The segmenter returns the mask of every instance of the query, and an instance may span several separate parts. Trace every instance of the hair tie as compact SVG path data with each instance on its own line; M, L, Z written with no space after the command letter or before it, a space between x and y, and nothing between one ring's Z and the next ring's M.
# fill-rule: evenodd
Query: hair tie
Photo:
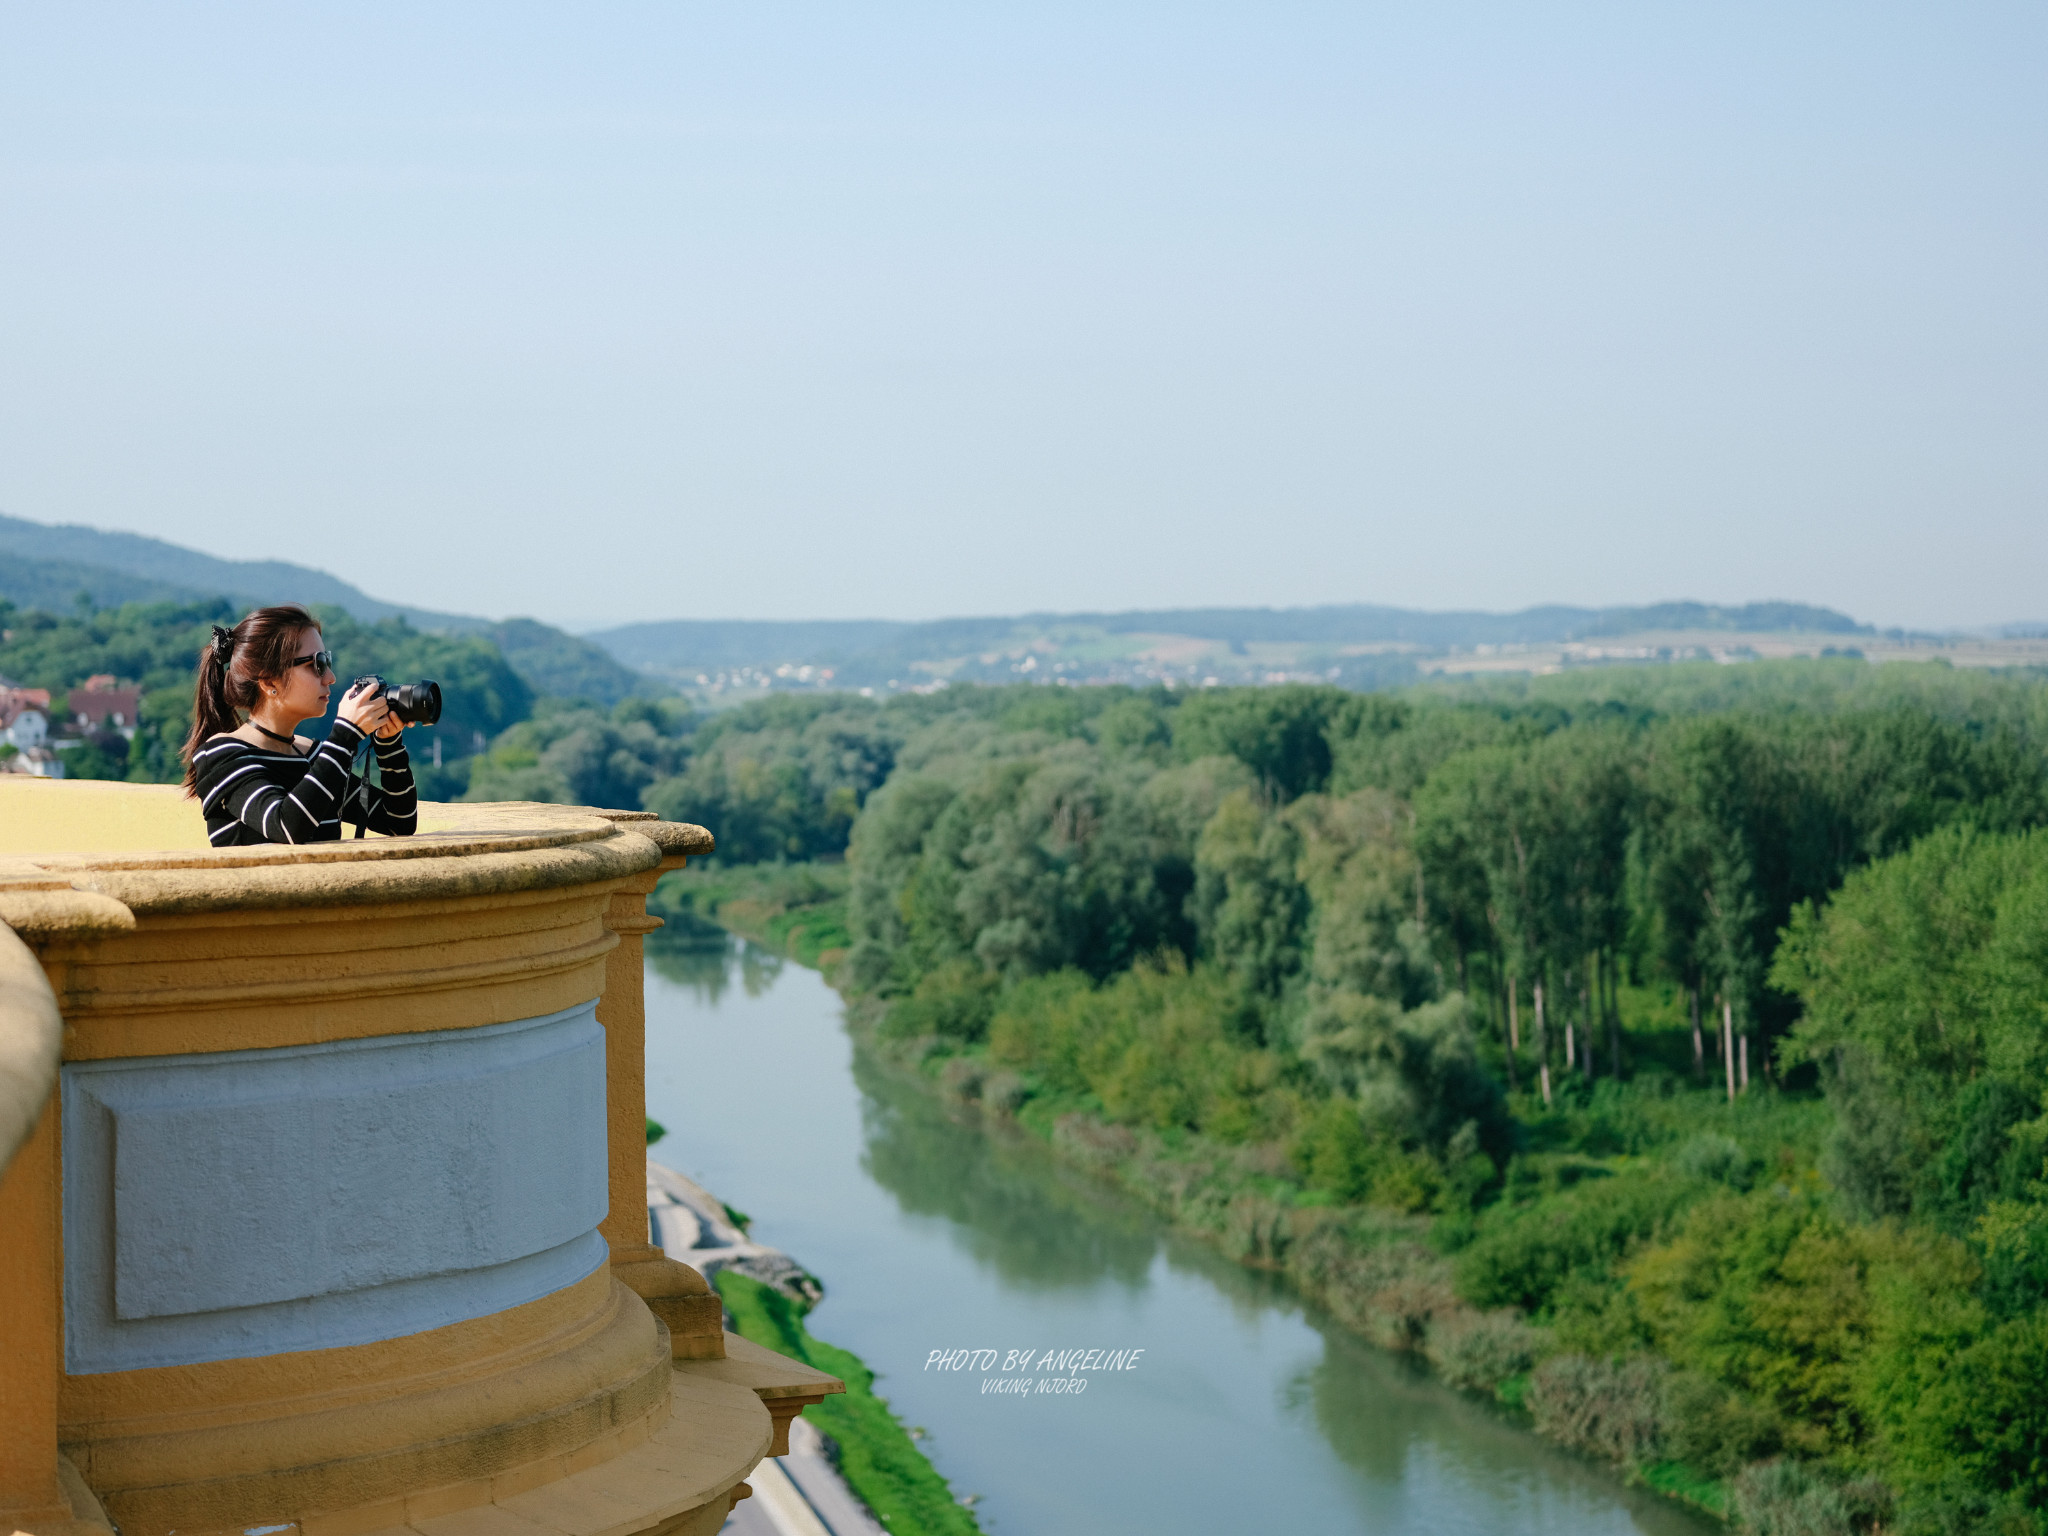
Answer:
M232 634L226 629L216 624L212 626L213 637L212 646L215 659L225 667L228 663L232 653L234 642Z

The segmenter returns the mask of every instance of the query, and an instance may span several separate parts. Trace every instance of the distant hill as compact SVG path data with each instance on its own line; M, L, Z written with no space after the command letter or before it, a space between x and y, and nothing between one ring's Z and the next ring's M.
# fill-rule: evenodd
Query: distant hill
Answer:
M537 695L584 699L609 707L628 697L669 691L625 665L600 646L534 620L520 618L486 626L479 632L497 644L512 668Z
M467 633L487 628L487 620L382 602L324 571L280 561L229 561L146 536L73 525L48 525L0 515L0 555L8 556L7 567L22 561L73 568L86 576L83 590L92 591L110 575L124 575L185 596L225 596L254 603L297 602L335 605L370 623L385 617L402 617L419 629L448 633ZM0 595L22 603L11 589L12 579L0 576ZM88 568L98 568L104 575L94 579Z
M625 626L588 635L624 662L691 688L817 684L826 672L833 686L885 686L947 678L1014 681L1019 675L1087 681L1136 681L1216 675L1222 681L1273 680L1278 674L1312 676L1356 686L1384 686L1416 675L1418 658L1453 650L1565 643L1654 632L1864 635L1875 631L1834 610L1785 601L1729 606L1676 602L1605 610L1550 605L1511 614L1415 611L1367 604L1302 608L1190 609L953 619L919 623L880 621L676 621Z
M0 547L0 598L23 607L68 614L82 593L93 607L116 607L132 602L194 602L215 594L104 567L67 561L31 559Z
M75 525L47 525L0 515L0 599L61 614L72 611L81 592L98 608L148 601L201 602L223 597L243 607L288 601L336 607L367 623L396 617L427 633L482 636L496 643L513 669L535 694L585 698L608 706L636 693L661 691L602 647L530 619L490 620L384 602L323 571L286 562L224 560L157 539Z
M369 624L395 616L424 631L490 638L536 695L584 698L607 705L634 694L674 689L727 698L782 688L915 688L947 681L1044 681L1202 684L1313 680L1357 688L1395 687L1439 671L1554 670L1557 666L1758 654L1762 636L1859 637L1844 652L1863 645L1876 631L1834 610L1784 601L1725 606L1688 602L1597 609L1554 605L1505 614L1476 611L1429 612L1365 604L1294 608L1204 608L958 618L933 621L673 621L630 625L577 637L530 619L490 620L384 602L321 570L285 562L225 560L145 536L0 516L0 598L62 614L84 593L99 607L147 600L262 602L295 601L332 605ZM2021 637L2035 628L2015 624L2006 633Z

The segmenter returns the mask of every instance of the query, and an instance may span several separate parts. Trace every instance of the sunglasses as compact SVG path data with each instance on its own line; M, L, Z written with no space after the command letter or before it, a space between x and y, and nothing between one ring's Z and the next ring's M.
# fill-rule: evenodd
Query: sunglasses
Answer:
M310 655L297 658L287 664L287 671L300 666L312 666L318 672L333 672L336 657L331 650L320 650Z

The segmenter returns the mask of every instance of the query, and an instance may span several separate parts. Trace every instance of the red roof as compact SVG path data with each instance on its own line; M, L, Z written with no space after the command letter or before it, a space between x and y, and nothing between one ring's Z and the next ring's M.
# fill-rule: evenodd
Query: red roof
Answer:
M117 715L119 725L133 726L137 723L141 690L135 685L115 686L112 676L100 675L89 679L85 685L70 691L68 703L72 712L82 723L98 725Z
M43 689L11 688L0 688L0 728L11 725L15 718L25 710L34 709L49 713L50 693Z

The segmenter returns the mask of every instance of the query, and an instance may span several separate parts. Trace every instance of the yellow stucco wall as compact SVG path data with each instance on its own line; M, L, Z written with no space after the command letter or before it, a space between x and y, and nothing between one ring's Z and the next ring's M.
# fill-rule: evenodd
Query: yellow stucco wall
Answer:
M179 785L146 785L90 780L49 780L10 774L0 776L0 854L91 853L191 850L209 847L204 822L197 805ZM465 822L464 809L425 801L420 806L421 833L451 830Z
M622 1488L644 1493L636 1516L647 1531L713 1530L794 1406L839 1385L793 1362L725 1359L717 1299L699 1276L646 1244L639 954L644 897L661 870L712 846L708 833L636 814L553 806L423 806L420 837L358 844L208 849L197 808L177 787L0 777L0 919L22 936L64 1000L67 1061L233 1050L501 1022L604 998L608 1184L633 1196L623 1217L604 1221L615 1250L606 1269L537 1301L398 1339L237 1359L67 1375L60 1357L57 1105L48 1106L38 1136L0 1177L0 1530L80 1536L78 1500L46 1509L67 1475L133 1533L224 1530L287 1512L306 1536L351 1536L420 1515L474 1510L477 1532L532 1531L521 1497L579 1509L565 1536L641 1528L620 1520ZM712 1367L740 1376L689 1377Z
M180 786L126 784L101 781L55 781L13 774L0 775L0 853L26 854L198 849L208 846L204 819Z

